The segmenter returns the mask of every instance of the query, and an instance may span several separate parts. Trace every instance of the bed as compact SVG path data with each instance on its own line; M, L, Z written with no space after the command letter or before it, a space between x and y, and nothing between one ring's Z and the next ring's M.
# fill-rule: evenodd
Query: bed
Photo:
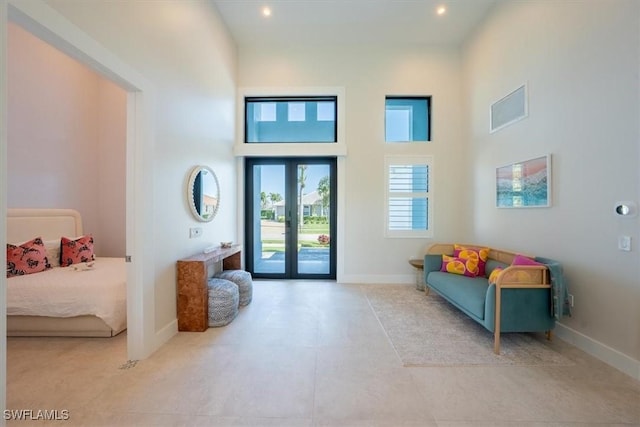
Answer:
M7 278L7 336L66 336L89 337L113 337L126 329L126 265L123 258L97 257L92 263L74 264L66 267L58 266L40 272ZM72 238L83 235L82 220L79 212L69 209L7 209L7 243L18 244L39 237L44 241L59 241L63 236Z

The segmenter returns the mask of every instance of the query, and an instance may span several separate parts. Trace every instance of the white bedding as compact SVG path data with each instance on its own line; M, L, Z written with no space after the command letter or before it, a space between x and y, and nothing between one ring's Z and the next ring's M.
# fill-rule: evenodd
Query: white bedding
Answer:
M77 272L73 265L69 267L58 267L38 273L7 278L7 315L20 315L62 317L71 317L85 315L94 315L100 318L114 330L122 330L126 325L126 266L123 258L96 258L94 268Z

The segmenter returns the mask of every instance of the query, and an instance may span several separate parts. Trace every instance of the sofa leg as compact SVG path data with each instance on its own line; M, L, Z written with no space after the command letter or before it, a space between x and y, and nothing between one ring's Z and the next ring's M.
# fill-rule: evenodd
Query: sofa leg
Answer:
M549 330L545 332L547 340L551 341L553 337L552 330Z
M495 306L495 313L494 336L494 353L498 355L500 354L500 341L501 319L501 288L496 285Z

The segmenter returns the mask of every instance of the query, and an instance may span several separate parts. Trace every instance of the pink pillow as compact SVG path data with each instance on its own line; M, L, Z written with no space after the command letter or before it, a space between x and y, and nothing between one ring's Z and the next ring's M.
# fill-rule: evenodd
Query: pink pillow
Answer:
M443 259L441 269L440 271L449 273L462 275L470 277L477 277L476 273L478 269L477 265L477 261L470 259L466 259L454 257L443 255L442 257Z
M472 259L476 261L477 265L477 270L475 273L476 276L485 276L485 269L486 263L488 259L490 248L482 248L466 247L458 244L454 244L454 257L465 259Z
M48 260L45 246L41 238L38 237L30 241L17 245L7 244L7 253L6 257L7 271L7 277L29 274L40 272L52 268Z
M514 259L511 265L541 265L545 265L534 260L530 258L523 255L517 254L514 258Z
M87 235L75 239L71 239L64 237L61 238L61 253L60 266L65 267L74 264L92 261L95 259L94 250L94 241L92 235Z

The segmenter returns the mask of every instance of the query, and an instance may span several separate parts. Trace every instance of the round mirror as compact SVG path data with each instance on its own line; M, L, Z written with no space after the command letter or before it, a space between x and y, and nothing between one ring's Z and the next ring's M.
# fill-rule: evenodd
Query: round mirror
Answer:
M196 219L203 222L210 222L215 216L219 206L219 186L217 178L212 169L206 166L195 166L191 171L189 178L187 192L187 197L188 203L193 214Z

